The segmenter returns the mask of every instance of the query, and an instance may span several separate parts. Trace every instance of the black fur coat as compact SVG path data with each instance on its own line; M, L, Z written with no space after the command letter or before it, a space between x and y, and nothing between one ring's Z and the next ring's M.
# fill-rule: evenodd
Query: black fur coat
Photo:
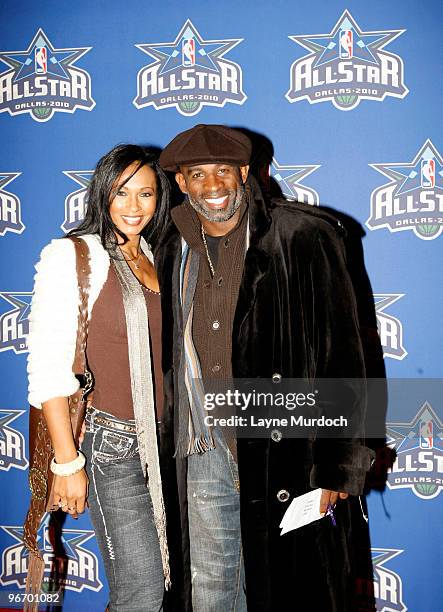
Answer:
M343 612L356 609L355 594L358 575L354 535L365 526L358 495L362 493L366 473L370 466L371 452L358 438L351 440L269 439L238 440L242 534L248 608L251 612L302 609ZM233 373L236 378L270 378L277 373L284 378L364 378L364 362L358 327L355 298L346 264L343 243L343 228L335 219L315 207L279 200L266 203L255 179L248 178L250 247L247 251L233 329ZM169 406L164 427L177 430L177 423L173 426L174 388L172 372L177 372L180 359L181 317L179 295L179 277L181 238L172 222L156 254L156 265L162 293L163 323L163 361ZM291 499L316 487L347 492L354 496L338 503L336 510L337 527L327 518L280 537L279 525ZM181 532L185 563L185 598L189 595L188 538L186 523L186 460L177 459L178 489L181 508ZM289 501L279 501L277 493L283 490L290 494ZM165 453L172 452L172 441L164 444ZM360 410L363 402L355 401L356 410Z

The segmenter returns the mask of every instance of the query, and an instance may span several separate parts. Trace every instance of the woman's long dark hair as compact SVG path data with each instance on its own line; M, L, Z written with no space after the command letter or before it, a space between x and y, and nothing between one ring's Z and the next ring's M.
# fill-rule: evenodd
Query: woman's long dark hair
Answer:
M69 232L67 236L80 236L86 234L98 234L104 248L111 252L115 251L117 243L116 233L127 243L128 237L116 227L111 218L109 208L115 192L115 183L124 171L133 163L137 163L135 170L119 187L126 183L143 166L151 167L156 176L157 188L156 210L153 217L141 233L151 247L155 247L168 221L170 188L168 180L157 162L157 157L152 150L147 147L129 144L124 144L116 146L99 160L89 185L86 197L87 205L85 217L81 224L75 229Z

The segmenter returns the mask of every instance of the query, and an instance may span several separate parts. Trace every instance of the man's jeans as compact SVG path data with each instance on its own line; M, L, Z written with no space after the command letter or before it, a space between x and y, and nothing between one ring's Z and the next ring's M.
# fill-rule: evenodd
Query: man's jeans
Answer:
M87 459L87 472L89 479L89 511L104 564L110 590L109 612L157 612L162 609L164 590L164 580L159 542L154 522L151 499L145 483L138 452L136 434L117 430L94 422L95 417L103 417L121 424L129 424L107 413L89 409L86 419L86 432L82 447Z
M188 505L193 607L194 612L246 612L246 605L240 524L240 505L238 468L224 440L221 432L214 430L216 448L201 454L188 456Z

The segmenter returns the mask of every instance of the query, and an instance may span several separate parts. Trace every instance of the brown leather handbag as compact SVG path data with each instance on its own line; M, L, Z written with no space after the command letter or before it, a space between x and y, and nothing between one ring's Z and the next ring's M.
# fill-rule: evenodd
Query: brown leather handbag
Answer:
M39 595L44 572L44 560L37 544L37 534L43 515L53 509L53 474L49 467L54 454L43 411L31 406L29 418L29 454L30 458L29 481L32 496L24 525L24 543L29 551L29 560L26 587L26 594ZM80 382L80 389L68 398L73 435L77 445L85 415L87 399L87 395L92 389L92 374L87 370L86 357L86 350L90 272L89 248L86 242L80 238L72 237L76 255L76 267L79 290L79 309L76 348L73 366L73 371ZM25 610L31 612L38 609L38 603L33 604L31 596Z

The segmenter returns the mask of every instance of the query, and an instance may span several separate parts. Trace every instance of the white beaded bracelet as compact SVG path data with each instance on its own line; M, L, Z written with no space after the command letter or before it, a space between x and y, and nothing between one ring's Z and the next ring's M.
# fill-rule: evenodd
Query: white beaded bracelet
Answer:
M51 471L56 475L61 476L70 476L75 474L81 471L85 465L86 459L84 455L81 451L77 451L78 455L76 459L72 460L71 462L60 464L56 463L55 458L52 459L50 466Z

